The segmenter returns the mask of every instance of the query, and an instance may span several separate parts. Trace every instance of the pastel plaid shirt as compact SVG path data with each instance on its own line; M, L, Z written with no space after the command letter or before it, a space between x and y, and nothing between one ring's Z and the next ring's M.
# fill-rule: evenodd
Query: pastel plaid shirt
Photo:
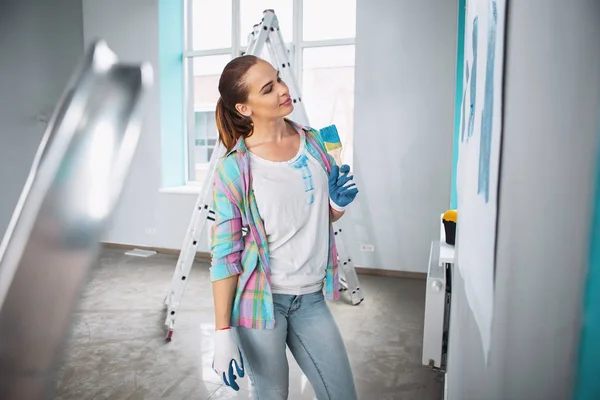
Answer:
M213 196L213 205L215 213L215 222L211 230L211 242L212 264L210 270L212 282L238 275L238 282L231 317L231 325L259 329L272 329L275 325L274 307L270 285L269 251L265 227L259 214L257 204L252 187L252 177L248 152L243 139L239 140L235 147L224 158L215 174ZM325 289L326 299L335 300L340 298L339 289L337 254L332 224L330 218L329 229L329 254L326 268ZM328 153L318 131L292 123L306 140L306 148L319 162L328 174L334 161ZM247 234L243 235L242 228L247 228Z

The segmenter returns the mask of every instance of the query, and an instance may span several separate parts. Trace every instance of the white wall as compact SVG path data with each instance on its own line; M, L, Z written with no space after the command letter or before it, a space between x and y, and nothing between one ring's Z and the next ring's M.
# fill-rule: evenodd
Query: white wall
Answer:
M82 13L80 0L56 0L52 2L27 0L3 0L0 7L0 165L0 238L4 235L30 169L32 161L46 126L46 121L52 113L71 74L83 53L82 42Z
M159 97L158 8L158 0L102 0L83 0L83 21L84 41L86 45L97 38L103 38L123 61L134 62L148 61L154 69L155 85L150 93L145 112L144 124L137 152L130 171L129 184L124 190L121 203L115 213L111 228L103 240L107 242L163 248L180 249L186 232L196 198L196 195L160 193L161 177L161 142ZM208 251L206 232L200 242L199 251Z
M504 119L502 144L494 312L489 363L485 364L476 323L465 296L464 282L457 268L454 272L448 368L449 400L511 400L532 399L559 400L572 398L579 343L582 289L587 264L597 150L600 95L600 2L593 0L566 2L562 0L510 1L507 18ZM588 398L599 398L590 392Z
M357 11L355 117L355 171L361 199L366 205L360 212L360 218L372 226L364 238L370 237L376 246L375 254L359 253L355 261L366 266L394 270L427 272L430 241L439 236L439 216L449 207L452 157L457 18L457 1L409 0L357 0Z

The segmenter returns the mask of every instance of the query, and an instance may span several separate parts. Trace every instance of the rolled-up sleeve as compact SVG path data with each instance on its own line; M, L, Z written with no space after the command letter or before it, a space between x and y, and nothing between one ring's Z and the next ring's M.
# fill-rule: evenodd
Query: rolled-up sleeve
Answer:
M242 234L242 219L238 206L231 201L226 193L226 187L221 177L217 174L215 178L213 190L213 205L215 213L215 221L211 229L211 251L212 259L210 271L212 282L228 278L232 276L241 274L243 270L241 263L241 254L244 246Z

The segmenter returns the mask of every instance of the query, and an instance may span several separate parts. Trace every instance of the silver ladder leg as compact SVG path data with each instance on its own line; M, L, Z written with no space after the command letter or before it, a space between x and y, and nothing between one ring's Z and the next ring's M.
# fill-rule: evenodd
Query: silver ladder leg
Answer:
M341 269L340 280L341 289L348 290L353 305L359 305L364 299L360 286L353 260L346 246L346 243L344 239L343 228L334 223L334 232L339 260L339 265Z
M211 208L212 202L212 186L214 179L214 174L217 168L220 155L222 151L222 144L218 142L212 155L209 165L208 173L194 207L191 220L187 231L171 282L170 287L165 297L165 302L167 313L165 324L167 328L166 339L168 341L172 340L176 316L180 305L196 254L200 236L204 230L207 220L214 220L214 212Z
M260 24L254 26L252 33L249 36L249 42L248 49L246 53L260 57L266 45L272 65L279 70L282 80L286 83L289 88L294 108L290 118L301 125L308 126L309 122L305 108L302 102L301 94L295 77L292 68L280 29L278 20L273 10L265 10L263 14L263 18Z
M74 67L52 113L30 165L29 171L5 232L0 237L0 329L2 340L0 348L0 398L4 400L38 400L54 398L56 390L56 373L63 364L68 339L71 335L77 307L90 278L89 274L98 261L102 241L127 184L134 155L139 152L138 145L149 88L152 84L152 67L146 63L135 65L121 60L103 40L96 40L86 48L82 58Z
M307 126L309 125L309 120L302 99L301 93L292 69L288 54L278 23L277 19L273 14L273 22L274 26L271 26L269 30L271 32L267 44L268 51L273 63L279 71L282 79L288 86L294 107L294 110L291 115L290 118L300 124ZM270 20L265 16L265 21Z
M191 220L188 227L177 263L164 301L166 308L165 326L167 331L165 339L171 342L174 332L175 321L196 254L199 240L207 220L214 220L214 211L211 210L212 200L211 196L212 192L211 188L214 180L214 174L218 165L218 161L223 149L222 143L218 140L215 149L212 154L207 175L194 207ZM261 34L261 24L256 24L249 36L248 54L261 53L268 36L268 32Z

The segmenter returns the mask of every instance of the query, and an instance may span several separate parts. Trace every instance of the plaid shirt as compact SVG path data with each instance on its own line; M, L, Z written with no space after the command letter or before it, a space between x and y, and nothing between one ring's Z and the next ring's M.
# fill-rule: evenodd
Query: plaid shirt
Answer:
M212 282L239 275L231 317L231 326L238 326L260 329L272 329L275 324L274 308L270 283L269 249L264 225L260 216L252 187L252 177L249 158L244 140L239 140L235 147L225 157L215 174L213 196L213 205L215 213L215 222L211 230L211 241L212 265L210 269ZM339 300L339 289L337 253L331 220L329 226L329 254L326 268L325 289L327 300ZM307 149L319 162L328 174L334 159L326 152L325 146L317 130L294 124L301 135L305 136ZM248 230L247 236L242 233L243 227Z

